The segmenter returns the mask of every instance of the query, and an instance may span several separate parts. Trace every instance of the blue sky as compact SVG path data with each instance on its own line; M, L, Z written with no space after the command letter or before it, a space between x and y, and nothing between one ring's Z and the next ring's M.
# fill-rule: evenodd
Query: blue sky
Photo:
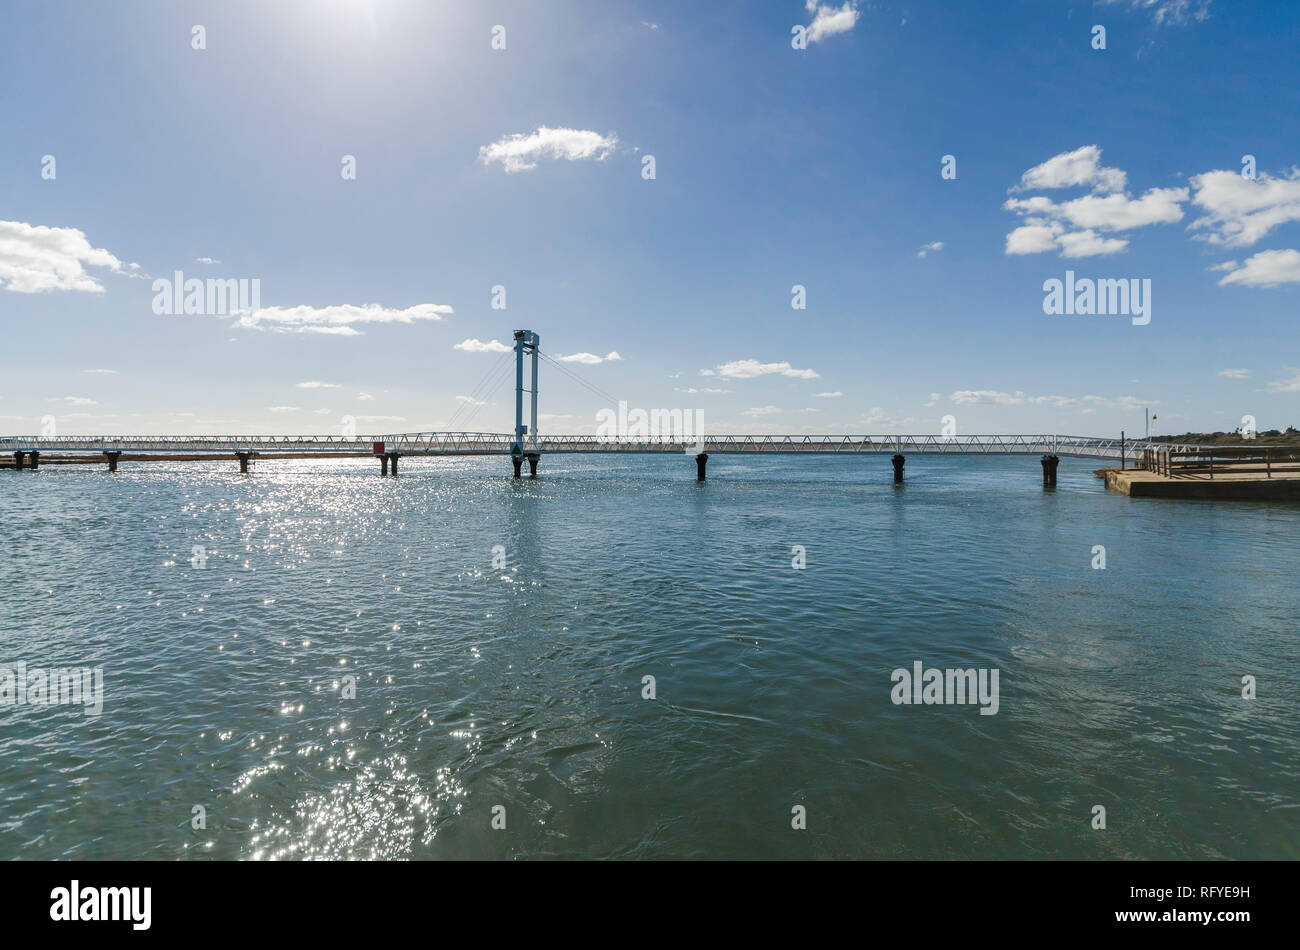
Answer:
M23 3L7 9L0 39L0 189L0 432L35 433L53 415L59 433L337 433L348 417L362 434L448 428L508 431L514 422L509 380L489 398L477 386L503 356L469 348L533 328L547 352L602 392L633 406L696 409L710 432L932 433L952 414L959 432L1142 433L1144 406L1159 414L1153 432L1236 428L1247 413L1264 429L1300 424L1300 65L1300 4L1178 0L942 2L421 2L417 0L287 0L277 3ZM1137 326L1125 315L1045 315L1043 283L1070 270L1079 278L1151 280L1151 322ZM258 313L156 314L154 280L183 276L260 281ZM541 432L592 432L605 400L543 364ZM793 286L806 287L806 309L791 308ZM944 155L955 157L955 180L940 176ZM492 308L495 286L505 287L506 310ZM1094 49L1094 25L1105 27L1106 49ZM1242 176L1244 155L1255 156L1255 178ZM505 49L493 49L494 26L504 26Z

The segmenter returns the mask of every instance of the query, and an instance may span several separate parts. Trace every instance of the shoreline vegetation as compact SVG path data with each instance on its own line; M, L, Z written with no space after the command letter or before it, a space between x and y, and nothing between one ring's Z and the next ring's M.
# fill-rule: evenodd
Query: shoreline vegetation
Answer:
M1151 435L1148 441L1165 443L1210 445L1240 445L1249 441L1272 445L1300 445L1300 430L1290 426L1284 430L1273 429L1257 431L1253 439L1246 439L1240 429L1229 432L1195 433L1185 433L1178 435Z

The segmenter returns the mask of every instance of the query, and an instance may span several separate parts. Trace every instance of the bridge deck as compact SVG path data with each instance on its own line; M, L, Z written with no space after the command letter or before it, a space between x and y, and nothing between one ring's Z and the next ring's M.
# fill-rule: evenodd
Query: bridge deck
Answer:
M845 454L946 454L1021 455L1046 454L1116 460L1121 458L1121 440L1049 434L952 436L922 435L717 435L703 437L701 444L654 438L608 438L584 435L549 436L527 443L523 450L545 454L570 453ZM514 441L512 435L496 433L428 432L356 437L293 435L169 436L17 436L0 438L0 452L95 453L118 451L125 454L192 455L228 452L252 452L265 456L309 453L317 456L371 454L375 443L383 443L383 450L407 456L510 455ZM1194 447L1135 440L1123 442L1123 457L1132 460L1148 448L1177 449Z

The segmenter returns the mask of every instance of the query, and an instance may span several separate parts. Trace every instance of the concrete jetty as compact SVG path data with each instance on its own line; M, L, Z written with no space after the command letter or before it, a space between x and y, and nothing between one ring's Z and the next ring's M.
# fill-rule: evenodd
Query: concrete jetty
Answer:
M1095 474L1104 479L1107 488L1134 497L1233 500L1285 500L1300 501L1300 464L1276 464L1270 473L1255 471L1236 471L1227 468L1216 471L1212 479L1205 474L1187 475L1168 475L1152 470L1108 468L1097 470Z

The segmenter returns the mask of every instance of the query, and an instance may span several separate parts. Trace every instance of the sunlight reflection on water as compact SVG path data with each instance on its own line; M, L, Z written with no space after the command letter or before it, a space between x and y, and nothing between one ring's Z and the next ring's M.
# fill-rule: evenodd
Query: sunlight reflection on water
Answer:
M1084 460L1063 459L1057 492L1043 492L1035 458L913 458L902 489L889 483L888 458L715 458L702 485L683 458L543 458L538 481L510 479L505 459L403 460L400 477L381 479L372 460L263 462L246 478L227 463L126 463L113 478L87 465L0 476L6 555L0 566L6 662L104 665L105 713L93 719L69 708L7 708L0 744L0 857L307 859L605 857L1300 857L1297 596L1297 507L1142 501L1105 493ZM890 670L913 663L1001 669L1002 710L983 718L971 707L900 707L889 703ZM1105 803L1123 834L1098 835L1087 826L1092 804ZM1269 676L1257 700L1243 703L1238 682L1244 672ZM791 805L808 806L808 831L790 832ZM1093 544L1107 545L1108 570L1089 568ZM807 569L791 570L794 544L806 547ZM193 806L206 808L207 829L192 828ZM644 676L655 676L657 698L642 699ZM493 546L505 546L506 567L493 568ZM493 807L504 808L505 830L492 829Z

